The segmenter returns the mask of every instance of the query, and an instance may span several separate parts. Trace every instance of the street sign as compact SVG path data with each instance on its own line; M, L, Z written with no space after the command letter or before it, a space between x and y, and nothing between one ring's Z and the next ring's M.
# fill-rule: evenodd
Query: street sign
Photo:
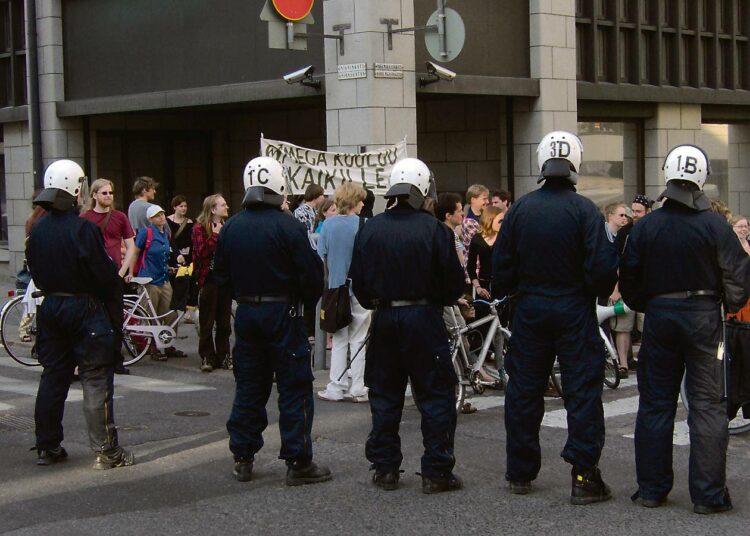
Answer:
M403 68L403 64L383 63L374 63L374 78L402 79L404 75Z
M367 78L367 63L354 63L352 64L344 64L338 65L338 80L361 79Z
M445 8L444 27L442 31L440 29L440 10L436 11L428 18L427 26L436 26L439 31L429 31L425 33L425 44L429 53L436 61L443 62L450 62L458 56L464 47L466 35L465 25L459 13L450 8ZM444 51L441 47L441 43L444 43Z
M274 6L279 14L288 21L298 21L304 19L311 11L315 0L272 0Z

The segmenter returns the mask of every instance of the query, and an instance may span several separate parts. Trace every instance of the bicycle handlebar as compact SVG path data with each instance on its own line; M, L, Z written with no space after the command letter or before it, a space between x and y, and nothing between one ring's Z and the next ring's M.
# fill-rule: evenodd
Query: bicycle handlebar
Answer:
M486 300L480 299L475 299L470 302L473 304L484 304L490 306L497 306L502 304L508 301L509 297L505 295L505 297L491 301L491 302Z

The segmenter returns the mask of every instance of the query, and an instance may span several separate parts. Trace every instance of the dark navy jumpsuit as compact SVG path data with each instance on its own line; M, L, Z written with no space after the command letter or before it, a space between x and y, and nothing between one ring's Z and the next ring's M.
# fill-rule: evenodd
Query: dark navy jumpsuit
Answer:
M370 341L366 353L365 382L368 387L373 425L366 444L366 456L377 470L398 470L402 461L399 431L407 381L410 380L416 404L422 416L421 426L425 451L421 463L422 475L431 478L447 478L456 462L453 453L456 416L454 388L457 380L451 361L447 331L442 319L442 306L453 304L460 297L464 282L464 275L456 254L454 239L449 228L425 212L415 210L405 204L399 205L373 218L361 229L356 239L350 272L355 296L365 308L377 310L372 319ZM422 305L391 306L394 300L430 302Z
M280 458L288 462L312 460L311 432L314 412L310 347L298 303L303 302L305 307L315 307L323 288L323 269L321 260L311 247L304 225L277 207L257 205L246 209L229 219L221 231L214 260L214 277L219 285L231 284L233 296L239 303L236 313L235 326L236 341L233 353L236 392L232 410L227 425L230 437L230 449L236 460L250 460L263 446L262 434L268 424L266 408L275 373L278 392L279 424L281 439ZM270 300L259 303L246 303L248 298L259 298Z
M689 487L693 504L720 505L724 503L726 456L728 440L726 403L723 399L723 367L717 356L722 324L720 302L722 294L729 311L735 311L746 302L750 283L750 258L744 252L735 234L724 218L713 212L696 210L669 199L662 208L647 215L634 225L627 242L620 270L620 290L626 303L633 309L646 313L637 374L640 399L635 432L636 469L640 496L644 499L659 500L666 497L673 485L672 454L674 420L681 381L687 368L687 392L690 409L688 419L690 434ZM713 291L715 295L678 298L660 296L678 291Z
M114 458L120 453L113 415L113 379L115 360L113 329L103 303L119 299L117 294L120 284L116 266L107 255L100 230L96 225L79 217L77 208L63 212L53 209L34 226L27 244L26 257L36 286L46 295L37 315L38 335L36 345L40 362L44 368L40 381L35 410L37 449L56 449L63 439L62 422L65 402L75 367L78 366L84 397L83 406L92 450Z
M493 293L497 298L518 291L519 295L512 323L512 333L506 365L509 381L505 398L505 424L507 435L507 479L511 481L530 481L536 478L541 466L539 431L544 412L544 394L556 355L559 361L568 423L568 439L561 456L578 470L585 471L597 466L604 443L604 421L601 397L605 360L605 350L598 330L595 308L596 296L612 293L617 277L618 257L615 248L607 239L602 215L592 201L576 193L572 184L566 178L547 178L543 186L519 199L508 212L493 251Z

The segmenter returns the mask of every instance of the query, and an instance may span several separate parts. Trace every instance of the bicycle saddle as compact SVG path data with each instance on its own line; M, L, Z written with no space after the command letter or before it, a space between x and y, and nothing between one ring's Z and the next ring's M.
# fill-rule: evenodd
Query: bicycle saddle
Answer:
M131 278L131 283L133 283L139 285L146 285L152 281L152 278L148 277L135 277Z

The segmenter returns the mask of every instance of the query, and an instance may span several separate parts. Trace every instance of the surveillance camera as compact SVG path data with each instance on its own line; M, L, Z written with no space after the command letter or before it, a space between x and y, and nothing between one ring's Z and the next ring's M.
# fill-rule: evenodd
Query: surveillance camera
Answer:
M456 73L444 67L429 61L426 62L427 71L429 74L435 76L440 79L448 81L452 81L456 77Z
M283 76L284 80L289 84L299 83L306 79L311 79L314 71L314 65L310 65L303 68Z

